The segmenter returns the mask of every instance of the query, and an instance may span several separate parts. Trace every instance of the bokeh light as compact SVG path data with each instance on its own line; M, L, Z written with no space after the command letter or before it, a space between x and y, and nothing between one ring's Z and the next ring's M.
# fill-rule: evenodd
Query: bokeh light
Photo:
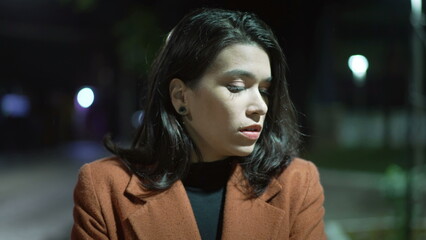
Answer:
M77 95L77 101L80 106L84 108L86 108L90 107L93 103L95 98L94 93L92 89L88 87L83 87L85 88L80 89Z
M28 115L30 108L30 102L27 96L19 94L7 94L3 96L1 103L1 108L3 115L7 116L16 117L24 117Z
M366 73L369 66L369 63L366 57L362 55L354 55L350 56L348 61L348 65L353 74L355 81L359 84L363 84L365 80Z

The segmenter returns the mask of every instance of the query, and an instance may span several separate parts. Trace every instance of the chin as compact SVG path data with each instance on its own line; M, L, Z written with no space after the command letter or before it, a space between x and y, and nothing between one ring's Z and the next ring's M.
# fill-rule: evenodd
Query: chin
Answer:
M243 157L250 155L253 151L254 149L254 145L252 146L248 146L240 147L237 149L236 150L234 155L236 156Z

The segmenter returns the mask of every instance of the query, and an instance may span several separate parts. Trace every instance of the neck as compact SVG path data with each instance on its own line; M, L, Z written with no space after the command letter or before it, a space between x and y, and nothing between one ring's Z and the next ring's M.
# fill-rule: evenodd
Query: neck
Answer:
M202 162L192 163L186 175L182 180L185 186L199 188L205 191L214 191L219 189L225 186L228 180L234 166L231 159L223 159L223 160L211 162Z
M191 163L195 163L204 162L208 163L209 162L215 162L223 160L229 158L227 157L206 157L205 154L200 153L200 156L195 153L197 152L193 151L191 155Z

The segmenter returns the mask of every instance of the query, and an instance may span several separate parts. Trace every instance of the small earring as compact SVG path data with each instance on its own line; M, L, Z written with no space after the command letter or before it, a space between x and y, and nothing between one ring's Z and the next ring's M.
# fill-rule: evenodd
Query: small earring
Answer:
M179 106L178 113L181 115L186 115L187 114L187 110L186 107L182 106L180 108Z

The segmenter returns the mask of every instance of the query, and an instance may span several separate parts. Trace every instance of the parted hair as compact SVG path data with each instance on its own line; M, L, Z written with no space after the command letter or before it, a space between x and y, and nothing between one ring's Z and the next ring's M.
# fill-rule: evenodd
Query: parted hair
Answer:
M300 136L297 125L294 107L289 97L285 75L286 67L286 61L282 50L275 36L269 26L252 13L219 9L203 8L194 11L185 16L172 30L169 34L152 65L148 80L148 90L142 109L144 113L144 118L134 138L132 145L128 148L123 148L114 143L110 137L106 137L104 142L106 147L123 161L131 171L141 179L143 187L154 192L168 189L175 182L185 176L191 162L191 155L194 151L201 158L199 151L185 129L181 116L177 113L172 104L169 92L169 84L173 78L179 78L188 86L192 88L196 86L206 70L223 49L234 44L253 44L263 49L269 57L271 69L272 79L268 101L268 111L266 115L262 133L250 155L243 157L236 157L230 156L230 160L234 161L241 165L245 177L249 184L248 197L256 197L262 194L273 177L281 173L297 154Z

